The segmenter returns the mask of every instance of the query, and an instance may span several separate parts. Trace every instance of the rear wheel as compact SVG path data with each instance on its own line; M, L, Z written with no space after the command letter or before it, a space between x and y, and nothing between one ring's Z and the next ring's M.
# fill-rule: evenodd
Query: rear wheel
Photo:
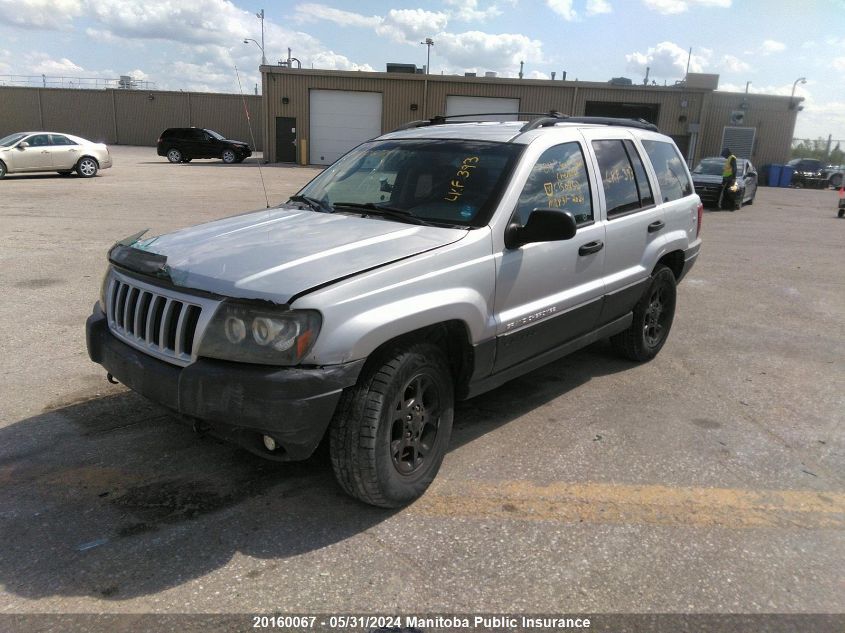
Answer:
M454 398L452 378L446 358L439 347L426 343L417 343L409 346L392 348L362 374L357 385L343 394L330 427L330 452L332 465L338 482L347 493L366 503L382 507L400 507L423 495L438 471L447 450L453 420Z
M656 356L666 342L673 321L676 301L676 280L671 270L666 266L658 265L653 272L649 286L634 309L632 324L628 329L610 338L613 347L619 354L633 361L642 362L650 360Z
M227 149L222 152L222 159L224 163L230 164L235 162L237 157L234 151L230 149Z
M94 177L97 173L99 168L97 161L91 157L82 157L77 164L76 170L79 176L86 178Z
M168 159L171 163L180 163L183 159L183 155L181 151L175 148L170 148L172 149L168 150L166 155Z

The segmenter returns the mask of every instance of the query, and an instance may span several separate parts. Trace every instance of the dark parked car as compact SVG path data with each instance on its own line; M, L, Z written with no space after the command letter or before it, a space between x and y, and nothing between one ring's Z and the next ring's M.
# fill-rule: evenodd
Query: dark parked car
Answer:
M201 128L189 127L191 128L169 128L162 133L157 142L157 152L159 156L166 156L171 163L188 162L195 158L220 158L226 163L239 163L251 155L252 151L246 142L227 139L215 131Z
M722 172L725 161L723 157L709 157L701 160L692 172L693 181L695 189L705 207L718 207L722 181ZM740 208L743 204L753 204L758 184L758 175L752 163L746 159L737 159L737 177L736 182L738 189L735 200L740 201L736 206Z
M791 180L791 186L797 188L826 188L828 185L828 177L824 171L822 163L818 159L801 158L797 158L786 163L795 170Z

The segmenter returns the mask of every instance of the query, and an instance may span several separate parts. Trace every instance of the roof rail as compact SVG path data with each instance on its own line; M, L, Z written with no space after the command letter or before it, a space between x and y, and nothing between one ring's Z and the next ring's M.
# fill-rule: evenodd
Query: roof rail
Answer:
M542 117L555 116L562 117L567 116L553 111L544 113L528 112L502 112L482 113L447 115L437 115L429 119L417 120L403 124L393 130L393 132L433 125L439 125L447 123L449 119L472 117L509 116L537 116ZM466 123L472 123L478 121L463 121Z

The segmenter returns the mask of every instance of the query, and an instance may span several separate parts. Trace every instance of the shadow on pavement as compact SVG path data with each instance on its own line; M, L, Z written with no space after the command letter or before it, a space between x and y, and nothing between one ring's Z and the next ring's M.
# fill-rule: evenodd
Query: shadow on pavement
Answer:
M156 593L202 576L226 565L238 553L272 562L323 548L362 532L400 512L369 507L347 497L335 484L325 446L306 462L286 464L265 461L235 447L193 433L174 416L132 392L100 398L59 404L40 415L0 428L0 531L4 536L0 559L0 581L7 591L31 599L57 595L120 600ZM452 448L459 447L562 395L595 377L624 370L632 366L616 358L605 343L600 343L457 406Z

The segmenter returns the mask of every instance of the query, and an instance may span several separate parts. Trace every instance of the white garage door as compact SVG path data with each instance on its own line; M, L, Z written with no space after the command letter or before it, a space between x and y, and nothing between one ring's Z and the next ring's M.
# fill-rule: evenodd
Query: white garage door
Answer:
M310 90L310 163L328 165L360 143L381 134L382 106L382 93L328 90Z
M520 100L507 98L476 97L460 96L447 96L447 116L461 114L507 113L519 111ZM517 114L488 117L484 117L485 120L510 121L519 119ZM473 120L469 118L459 120Z

